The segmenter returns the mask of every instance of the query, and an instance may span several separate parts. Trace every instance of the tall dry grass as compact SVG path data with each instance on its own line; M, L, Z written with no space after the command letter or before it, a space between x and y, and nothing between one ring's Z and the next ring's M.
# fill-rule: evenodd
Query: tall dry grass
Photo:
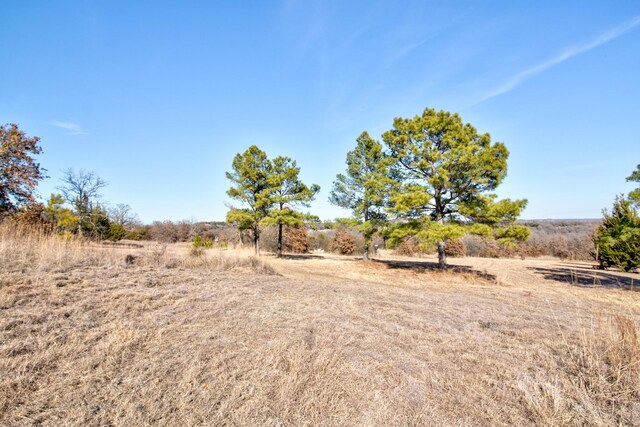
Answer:
M99 267L110 266L117 267L133 264L144 266L171 268L202 268L216 270L249 269L258 273L273 274L273 269L262 259L255 257L250 249L234 248L227 250L208 250L192 251L186 246L180 246L157 242L147 242L139 248L129 248L110 245L102 245L98 242L82 239L75 236L49 233L37 228L6 223L0 223L0 263L7 269L23 271L29 270L41 272L62 271L82 267Z
M600 317L594 326L589 330L583 331L580 342L574 349L572 356L573 366L580 385L588 395L597 396L609 408L613 411L620 408L628 407L635 402L640 402L640 355L639 330L635 323L630 318L620 315L615 315L604 318Z
M440 273L359 262L347 257L268 260L283 276L255 273L272 269L245 250L192 252L188 245L147 244L144 248L109 247L22 230L3 229L0 240L0 425L267 425L271 426L416 425L470 426L475 425L601 425L605 426L640 425L640 397L638 393L638 344L640 309L638 294L606 289L578 289L557 283L516 284L492 270L499 280L486 280L470 274ZM129 265L124 261L127 254L135 258Z
M41 229L22 225L18 225L8 222L2 222L0 226L0 261L5 269L30 269L42 272L85 266L92 266L111 265L118 262L117 252L110 248L99 248L90 242L68 235L64 236L45 232Z
M521 402L536 425L561 426L567 425L632 426L640 425L640 349L638 341L639 328L631 318L619 315L611 316L596 316L591 328L583 329L578 340L562 340L560 357L545 362L545 371L522 372L516 383L516 389L520 397Z

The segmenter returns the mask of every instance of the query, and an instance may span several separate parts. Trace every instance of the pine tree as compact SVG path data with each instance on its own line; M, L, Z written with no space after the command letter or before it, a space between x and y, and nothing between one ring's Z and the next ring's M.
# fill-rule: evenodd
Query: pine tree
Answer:
M283 248L283 226L297 227L303 224L303 215L294 209L300 206L308 206L320 189L318 185L314 184L309 187L302 182L299 177L300 170L295 161L287 157L280 156L272 159L268 181L270 189L270 198L274 206L262 223L268 225L278 225L277 257L281 257Z
M605 209L603 213L603 220L597 229L594 238L595 251L594 256L602 268L615 266L625 271L629 271L640 266L640 218L637 211L631 206L631 202L620 196L615 200L611 214Z
M370 137L367 132L363 132L356 140L356 147L347 153L346 161L347 167L346 174L338 174L334 182L329 201L333 204L351 210L358 229L363 233L365 240L363 251L363 259L368 260L372 238L387 222L387 214L385 209L389 206L389 194L394 183L393 172L390 167L392 160L384 153L382 144Z
M628 197L631 202L636 208L640 208L640 186L629 193ZM629 182L633 182L640 183L640 163L628 178L625 179Z
M272 165L265 152L253 144L244 152L235 156L232 163L232 171L226 173L226 177L234 184L226 193L231 197L247 207L239 209L232 208L227 215L227 222L238 224L239 230L246 229L252 230L256 256L260 254L260 224L269 213L272 205L271 190L269 183L269 177L271 173Z
M440 268L446 268L445 240L462 237L467 231L459 224L463 222L475 222L488 225L480 230L486 233L489 227L514 221L526 204L526 200L495 202L494 197L483 194L495 189L506 176L508 152L504 144L498 142L492 143L489 133L479 134L473 126L463 122L458 114L430 109L425 109L422 115L409 119L395 118L393 129L383 134L383 138L395 163L400 179L399 189L392 198L393 210L407 221L394 229L395 238L412 234L423 241L436 242ZM521 231L514 232L510 236L525 236Z

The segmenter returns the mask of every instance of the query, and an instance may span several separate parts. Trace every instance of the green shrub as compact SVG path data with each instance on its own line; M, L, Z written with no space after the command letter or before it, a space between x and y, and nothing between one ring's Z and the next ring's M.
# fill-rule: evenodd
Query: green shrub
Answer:
M116 223L110 223L109 226L108 237L107 235L108 240L114 241L118 241L122 239L126 236L127 233L123 225Z
M614 203L611 214L604 210L604 217L594 236L594 243L597 249L593 254L595 259L603 268L615 266L624 271L629 271L640 266L640 218L637 211L631 206L631 202L619 196Z

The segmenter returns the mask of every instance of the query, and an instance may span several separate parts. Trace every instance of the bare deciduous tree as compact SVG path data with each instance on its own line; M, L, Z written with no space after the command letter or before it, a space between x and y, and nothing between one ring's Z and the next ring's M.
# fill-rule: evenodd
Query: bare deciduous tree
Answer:
M83 224L89 221L91 212L95 206L95 201L101 197L100 190L108 184L94 172L90 171L80 170L76 173L73 169L65 169L63 173L62 181L63 185L59 187L66 201L72 205L78 218L78 233L82 235L82 230Z
M138 216L133 212L131 207L127 204L120 203L112 207L108 211L109 217L112 222L126 227L132 226L139 222Z

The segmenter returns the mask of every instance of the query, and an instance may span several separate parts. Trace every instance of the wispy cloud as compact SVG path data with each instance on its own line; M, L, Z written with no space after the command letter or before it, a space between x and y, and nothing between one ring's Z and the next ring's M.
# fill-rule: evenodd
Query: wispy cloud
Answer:
M632 30L640 25L640 16L636 16L631 20L608 31L600 35L594 39L584 44L570 47L558 55L546 61L522 71L509 79L499 86L485 94L478 100L474 104L478 104L487 100L503 94L514 89L530 78L576 56L596 48L613 40Z
M82 130L81 126L79 124L71 122L66 122L54 120L49 122L50 125L66 130L68 135L88 135L88 133Z

